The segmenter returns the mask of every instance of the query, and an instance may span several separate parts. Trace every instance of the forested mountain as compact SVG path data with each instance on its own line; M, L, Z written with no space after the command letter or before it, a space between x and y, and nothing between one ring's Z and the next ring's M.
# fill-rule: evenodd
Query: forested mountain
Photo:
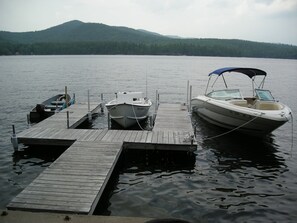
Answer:
M210 56L254 57L269 58L282 58L297 59L297 46L281 44L264 43L240 40L212 39L190 39L172 38L155 33L143 30L137 30L125 27L118 27L95 23L85 23L75 20L42 31L15 33L17 32L10 32L0 31L0 55L12 55L19 54L28 55L32 54L37 55L74 54L124 54L147 55L185 55Z
M74 20L45 30L32 32L14 33L16 32L0 32L0 38L13 42L22 43L22 44L46 42L56 43L67 42L99 42L103 41L126 42L149 42L161 40L169 38L164 36L155 34L141 30L137 30L125 27L117 27L96 23L84 23L80 21Z

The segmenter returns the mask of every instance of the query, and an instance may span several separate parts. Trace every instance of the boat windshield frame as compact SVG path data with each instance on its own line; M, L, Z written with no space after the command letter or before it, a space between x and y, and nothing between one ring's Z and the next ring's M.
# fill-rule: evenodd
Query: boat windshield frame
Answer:
M272 94L270 90L262 89L255 89L256 96L258 100L263 101L275 101L275 99Z
M243 97L239 89L224 89L222 90L216 90L208 93L206 96L217 100L231 100L235 99L242 100L243 98Z
M240 73L246 75L251 79L252 83L252 89L255 95L255 89L263 89L266 76L267 76L267 73L265 71L258 69L254 68L250 68L230 67L224 67L226 68L221 68L214 71L208 74L209 77L207 85L205 92L205 95L207 95L211 79L214 76L216 76L216 78L213 83L212 82L211 88L213 88L219 77L222 77L226 89L228 89L228 86L224 76L225 73ZM259 85L255 88L255 85L257 85L255 81L256 76L263 76L263 78Z

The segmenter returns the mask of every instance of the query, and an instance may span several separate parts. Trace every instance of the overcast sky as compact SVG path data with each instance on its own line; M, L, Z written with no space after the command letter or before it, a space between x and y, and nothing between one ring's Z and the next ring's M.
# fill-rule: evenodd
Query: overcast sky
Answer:
M166 35L175 35L183 37L208 38L239 39L264 42L283 43L297 45L297 0L0 0L0 30L21 32L26 31L33 31L45 29L71 20L80 20L84 22L89 22L102 23L114 26L124 26L137 29L143 29Z

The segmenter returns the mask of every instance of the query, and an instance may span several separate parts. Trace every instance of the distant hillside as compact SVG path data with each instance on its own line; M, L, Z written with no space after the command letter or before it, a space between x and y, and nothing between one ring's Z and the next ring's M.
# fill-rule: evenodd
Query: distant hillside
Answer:
M147 55L182 55L205 56L220 56L243 57L280 58L297 59L297 46L281 44L264 43L240 40L212 39L195 39L175 38L144 30L137 30L125 27L118 27L95 23L85 23L75 20L63 24L40 31L20 33L0 31L0 55L30 54L43 55L76 54L124 54Z
M12 32L0 32L0 39L9 41L17 43L29 43L52 42L88 42L109 41L142 42L148 42L161 40L168 39L167 37L146 31L142 30L137 30L125 27L118 27L110 26L102 24L94 23L84 23L80 21L74 20L45 30L32 32L24 32L20 33Z

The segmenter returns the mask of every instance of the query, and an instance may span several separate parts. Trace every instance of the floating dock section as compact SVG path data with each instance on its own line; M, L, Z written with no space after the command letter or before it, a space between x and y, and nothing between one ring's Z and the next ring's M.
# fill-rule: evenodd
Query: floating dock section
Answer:
M86 120L88 112L95 113L100 107L100 105L92 105L89 112L87 104L76 104L18 134L18 139L19 143L31 145L57 145L70 146L62 155L45 170L26 188L9 203L7 208L11 210L42 211L51 212L85 214L92 214L105 188L120 155L123 149L131 148L138 149L157 149L162 150L195 151L197 146L194 136L190 118L185 106L178 104L161 104L158 110L153 131L114 130L102 129L95 130L89 129L73 129ZM67 125L66 115L67 111L69 115L69 124Z

